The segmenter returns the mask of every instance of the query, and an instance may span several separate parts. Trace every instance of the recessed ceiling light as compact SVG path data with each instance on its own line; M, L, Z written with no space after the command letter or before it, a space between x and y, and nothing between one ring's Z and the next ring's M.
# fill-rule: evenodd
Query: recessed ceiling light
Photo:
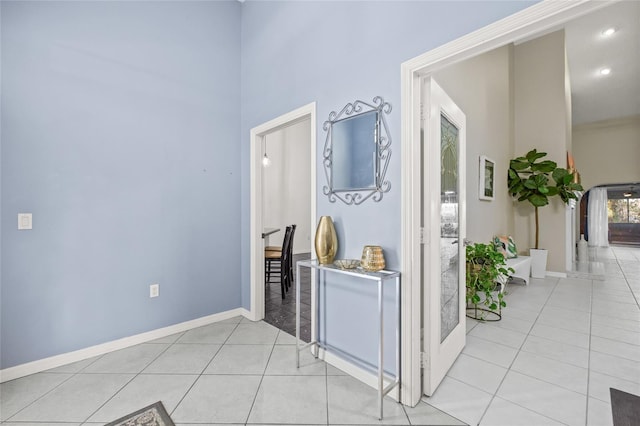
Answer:
M624 197L628 198L632 196L634 194L631 192L624 192L623 195Z
M616 31L616 29L612 27L607 29L603 31L602 30L602 35L606 37L613 35Z
M600 70L600 74L603 75L609 75L611 72L611 68L603 68Z

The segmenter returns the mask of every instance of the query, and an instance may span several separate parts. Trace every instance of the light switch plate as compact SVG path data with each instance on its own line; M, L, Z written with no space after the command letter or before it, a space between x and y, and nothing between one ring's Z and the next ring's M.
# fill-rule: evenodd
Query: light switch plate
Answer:
M150 287L150 293L149 297L151 298L158 297L159 295L159 284L151 284Z
M31 230L32 228L32 214L30 213L19 213L18 216L18 230Z

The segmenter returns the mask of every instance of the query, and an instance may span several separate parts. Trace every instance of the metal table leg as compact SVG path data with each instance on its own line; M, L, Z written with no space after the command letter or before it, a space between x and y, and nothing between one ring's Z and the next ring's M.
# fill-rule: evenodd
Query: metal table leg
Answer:
M401 357L400 343L401 339L401 296L400 277L399 273L385 271L385 274L392 274L396 281L396 290L395 295L396 299L397 319L395 327L396 339L395 338L396 349L395 353L396 359L395 367L396 375L386 388L384 380L384 316L383 281L392 276L363 274L331 268L311 262L301 262L296 265L296 280L298 284L296 288L296 367L300 368L300 351L315 345L314 357L318 358L320 349L331 350L329 346L320 343L320 306L321 286L323 282L326 290L326 274L328 270L332 272L358 276L377 281L378 289L378 312L379 316L378 331L378 358L377 375L379 420L383 419L384 396L398 386L398 397L400 397ZM317 272L311 275L317 278L311 283L313 292L313 285L315 285L315 295L316 302L314 311L315 323L315 339L304 345L300 345L300 301L301 297L300 280L300 266L307 267ZM337 348L333 348L337 353L342 352ZM343 353L349 358L349 353Z
M300 288L301 284L300 277L300 265L296 265L296 317L295 321L296 333L296 367L299 368L300 366L300 350L299 346L300 338Z
M320 282L322 282L322 278L323 271L317 270L317 278L313 284L312 282L312 287L315 283L316 294L315 317L315 341L318 342L320 341L319 331L320 333L320 307L319 309L320 303ZM320 349L319 343L315 345L315 351L314 355L316 359L319 357L319 353Z
M384 345L383 330L383 303L382 280L378 280L378 298L379 320L379 338L378 371L378 385L379 407L379 420L382 420L383 416L383 406L384 388L383 373L384 369L383 358Z
M396 323L396 380L398 383L398 401L401 401L400 387L401 369L401 345L400 341L401 329L401 294L400 279L398 276L396 279L396 308L398 317Z

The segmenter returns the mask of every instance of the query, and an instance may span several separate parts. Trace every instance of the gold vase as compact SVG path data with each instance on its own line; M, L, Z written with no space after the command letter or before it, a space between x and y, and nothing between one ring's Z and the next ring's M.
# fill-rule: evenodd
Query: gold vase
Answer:
M319 264L329 264L333 263L337 251L338 243L337 237L334 225L330 216L322 216L319 221L316 232L315 239L315 248Z
M386 266L382 248L379 246L368 245L363 248L363 251L361 261L361 266L364 270L369 271L378 271L383 270Z

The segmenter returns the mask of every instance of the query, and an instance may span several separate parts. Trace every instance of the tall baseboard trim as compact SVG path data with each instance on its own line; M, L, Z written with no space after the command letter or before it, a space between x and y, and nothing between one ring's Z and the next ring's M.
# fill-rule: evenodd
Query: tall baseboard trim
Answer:
M552 277L567 278L567 273L557 272L551 271L547 271L545 272L546 276Z
M377 390L378 388L378 378L376 374L368 370L358 366L330 352L320 349L318 357L327 363L353 377L365 384ZM387 394L397 402L400 402L399 395L399 389L397 387ZM384 377L385 386L393 381L386 375Z
M250 320L250 312L243 308L237 308L231 310L203 317L146 332L93 346L70 352L34 361L0 370L0 383L8 381L86 359L147 342L198 327L229 319L240 315Z

